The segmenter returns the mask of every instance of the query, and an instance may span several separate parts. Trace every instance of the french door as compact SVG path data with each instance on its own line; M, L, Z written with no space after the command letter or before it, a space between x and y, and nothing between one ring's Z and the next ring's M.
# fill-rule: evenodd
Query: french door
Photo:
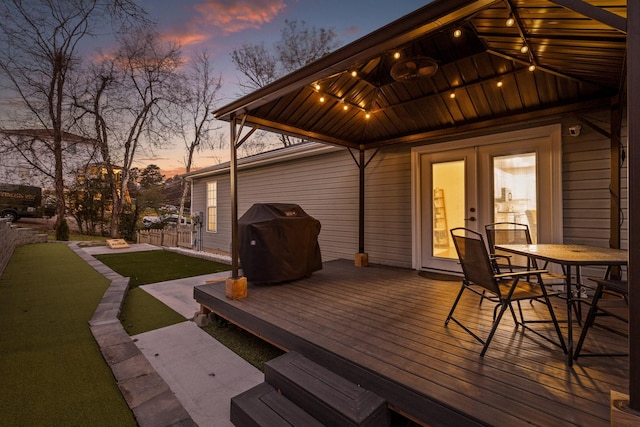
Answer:
M495 222L514 222L528 225L534 241L547 242L561 242L562 235L561 180L559 135L555 133L539 136L515 132L503 136L504 141L491 144L480 144L482 140L468 140L451 150L453 144L427 147L415 150L415 157L418 173L415 178L417 193L415 235L419 237L414 242L415 253L414 264L418 269L453 271L460 271L457 256L449 230L458 227L465 227L484 234L484 225Z

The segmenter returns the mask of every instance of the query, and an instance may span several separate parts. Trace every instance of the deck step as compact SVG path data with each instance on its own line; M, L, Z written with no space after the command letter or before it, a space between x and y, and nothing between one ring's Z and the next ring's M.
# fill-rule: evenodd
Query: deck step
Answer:
M266 382L274 387L283 395L324 424L334 426L388 426L390 422L390 415L384 399L370 391L358 386L295 352L290 352L266 363L264 369Z
M242 427L286 427L297 426L320 427L324 425L278 392L277 390L267 383L262 383L236 396L231 399L231 412L230 417L231 421L235 426Z

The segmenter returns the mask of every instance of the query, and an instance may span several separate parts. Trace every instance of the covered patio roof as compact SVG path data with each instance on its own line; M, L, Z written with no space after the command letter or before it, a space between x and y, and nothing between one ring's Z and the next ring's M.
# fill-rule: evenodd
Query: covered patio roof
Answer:
M371 148L426 139L457 131L489 127L505 117L526 119L601 105L608 106L624 91L626 54L626 0L437 0L408 15L316 61L297 71L214 112L217 119L228 120L235 116L261 128L354 148Z

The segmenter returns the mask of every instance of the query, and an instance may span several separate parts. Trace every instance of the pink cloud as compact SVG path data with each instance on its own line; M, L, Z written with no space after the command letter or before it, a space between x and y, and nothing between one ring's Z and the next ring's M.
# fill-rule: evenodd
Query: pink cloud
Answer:
M287 7L284 0L239 0L235 1L223 0L206 0L202 3L193 6L200 15L200 19L204 24L216 26L222 30L226 34L238 32L247 29L257 29L266 23L270 22Z
M200 44L208 39L207 35L200 33L196 31L191 32L187 31L183 32L175 31L177 32L168 33L163 35L163 40L168 41L175 42L184 47Z

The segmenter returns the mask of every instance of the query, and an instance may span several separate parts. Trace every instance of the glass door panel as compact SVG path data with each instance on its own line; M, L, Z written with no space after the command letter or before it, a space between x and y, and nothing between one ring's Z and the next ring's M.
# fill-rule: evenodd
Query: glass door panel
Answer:
M432 183L433 205L432 214L433 218L433 234L431 256L457 259L456 251L450 236L449 229L464 226L465 208L465 160L459 160L446 162L432 163Z
M421 217L421 263L423 268L451 271L459 271L458 259L454 245L450 235L450 229L458 227L476 228L476 170L476 156L474 148L422 155L421 160L422 180L421 187L424 213Z
M513 155L493 156L493 198L494 202L493 213L494 222L512 222L528 225L532 239L534 243L538 241L537 224L537 157L535 152Z

